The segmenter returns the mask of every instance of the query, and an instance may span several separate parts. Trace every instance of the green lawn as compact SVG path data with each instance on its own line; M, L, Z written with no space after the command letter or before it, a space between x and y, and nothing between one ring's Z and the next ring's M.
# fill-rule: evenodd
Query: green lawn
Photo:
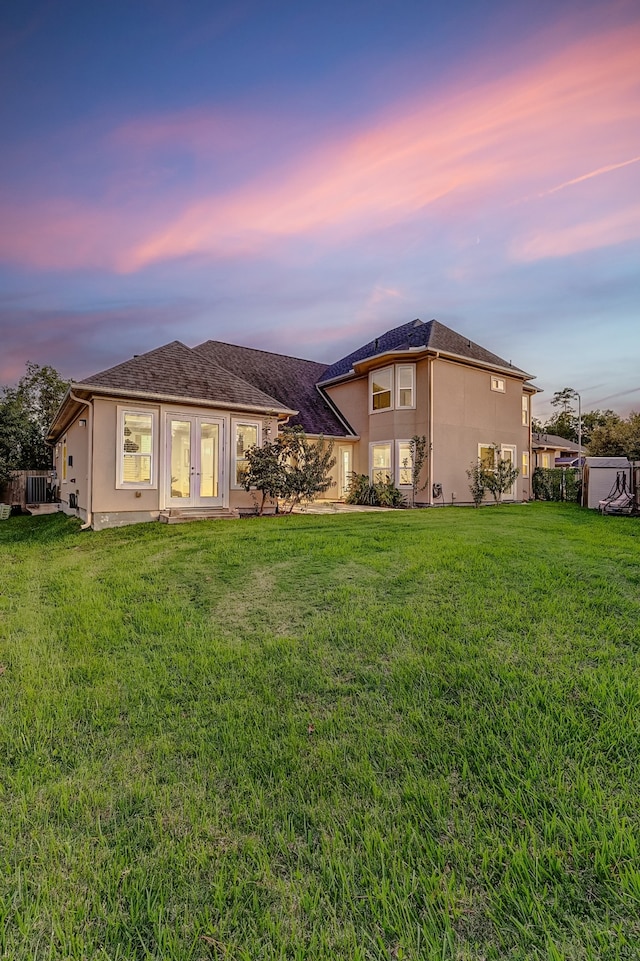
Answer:
M535 504L514 507L272 518L173 526L154 524L92 534L65 517L15 518L0 524L0 958L12 961L150 959L177 961L500 959L640 959L640 520L595 516L570 505Z

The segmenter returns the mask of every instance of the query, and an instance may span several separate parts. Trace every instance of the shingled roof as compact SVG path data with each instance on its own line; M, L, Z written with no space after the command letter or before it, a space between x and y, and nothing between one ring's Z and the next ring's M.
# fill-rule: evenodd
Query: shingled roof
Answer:
M529 376L522 370L435 320L426 323L417 319L386 332L327 368L324 373L320 382L325 383L350 373L354 365L363 360L392 351L407 351L418 348L432 349L459 356L485 364L510 369L515 373L528 378Z
M178 341L174 341L159 348L136 356L120 364L78 382L78 387L100 387L167 397L183 398L219 403L230 406L257 408L279 412L295 411L297 406L290 407L233 373Z
M289 422L291 426L300 425L309 434L331 436L348 436L350 432L334 412L316 386L326 371L328 365L285 355L210 340L193 349L194 353L245 379L263 391L279 399L282 404L299 412Z

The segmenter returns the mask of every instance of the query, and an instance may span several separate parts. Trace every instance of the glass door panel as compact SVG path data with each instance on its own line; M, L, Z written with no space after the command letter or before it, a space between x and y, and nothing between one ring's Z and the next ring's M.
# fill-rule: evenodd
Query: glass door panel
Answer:
M217 507L223 505L223 486L222 479L224 471L223 420L206 416L169 414L167 418L167 482L166 503L172 507Z
M219 435L220 431L219 424L200 421L199 425L200 431L199 499L218 498L219 494Z
M170 431L170 500L180 500L185 507L191 502L192 492L191 479L192 475L191 464L191 429L192 425L190 420L184 420L170 419L169 423Z

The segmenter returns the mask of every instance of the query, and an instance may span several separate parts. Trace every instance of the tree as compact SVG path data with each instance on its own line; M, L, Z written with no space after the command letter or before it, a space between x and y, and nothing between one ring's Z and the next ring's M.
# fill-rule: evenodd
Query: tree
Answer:
M322 437L316 442L309 441L301 427L284 428L278 440L281 446L281 458L284 468L284 478L281 496L290 513L302 499L313 501L320 493L325 493L333 483L330 472L336 462L333 454L333 441L325 445Z
M415 502L418 492L424 490L427 485L427 480L420 486L420 481L423 467L427 457L426 438L425 436L414 435L410 440L411 460L412 496L412 503L415 507Z
M26 372L14 387L6 386L0 389L0 422L2 426L0 433L0 483L6 482L14 470L46 469L51 466L51 449L45 442L47 431L69 385L53 367L27 362Z
M592 432L588 448L590 456L625 456L632 460L640 460L640 412L632 412L627 419L623 419L614 414L603 423L595 427Z
M258 513L262 515L268 498L277 502L282 500L289 514L302 499L312 500L320 494L326 492L333 483L330 473L336 459L332 457L333 443L325 445L322 437L316 442L309 441L301 427L286 428L274 441L267 441L261 446L252 446L246 453L248 467L243 476L243 485L246 490L257 490L261 496L258 506Z
M573 441L577 441L577 425L576 410L573 404L575 397L575 389L568 387L555 392L550 403L557 411L545 425L545 432L557 435Z
M500 503L504 494L512 488L518 476L519 472L518 468L514 467L512 461L503 459L499 455L494 470L485 469L485 483L486 489L490 491L493 496L496 503Z

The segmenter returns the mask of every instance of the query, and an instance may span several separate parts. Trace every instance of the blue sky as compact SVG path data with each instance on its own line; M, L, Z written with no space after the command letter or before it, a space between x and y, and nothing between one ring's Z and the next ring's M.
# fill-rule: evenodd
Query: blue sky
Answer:
M211 337L330 362L385 330L414 318L437 319L538 376L538 416L546 416L551 393L568 385L581 390L584 408L640 409L640 64L640 10L636 3L464 3L435 6L421 2L266 3L70 2L4 4L0 9L0 120L3 132L0 179L0 384L18 379L27 360L53 364L67 377L80 378L175 338L192 345Z

